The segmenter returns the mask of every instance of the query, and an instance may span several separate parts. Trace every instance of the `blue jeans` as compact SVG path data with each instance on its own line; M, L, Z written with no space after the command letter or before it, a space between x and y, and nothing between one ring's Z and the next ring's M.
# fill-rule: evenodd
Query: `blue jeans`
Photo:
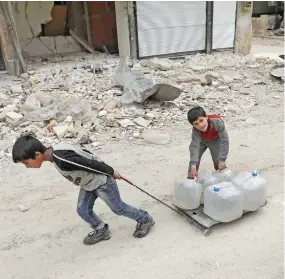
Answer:
M115 179L111 177L108 177L106 182L107 183L92 191L87 191L82 188L80 190L78 198L77 212L81 218L89 224L90 224L93 229L99 229L103 228L104 224L101 219L97 216L93 210L93 207L96 199L99 197L104 201L115 214L124 216L134 220L138 222L144 218L148 214L144 211L138 209L123 202L121 199L118 187Z

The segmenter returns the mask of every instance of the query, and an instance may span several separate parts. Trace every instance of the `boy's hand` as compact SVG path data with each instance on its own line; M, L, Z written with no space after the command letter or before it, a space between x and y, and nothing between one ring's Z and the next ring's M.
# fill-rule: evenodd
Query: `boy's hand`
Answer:
M218 169L221 170L225 169L226 167L226 165L224 161L220 161L218 165Z
M121 179L121 178L118 172L116 171L114 171L113 177L116 179Z
M191 179L195 179L195 178L197 175L197 166L196 165L192 165L189 173L188 174L188 178Z

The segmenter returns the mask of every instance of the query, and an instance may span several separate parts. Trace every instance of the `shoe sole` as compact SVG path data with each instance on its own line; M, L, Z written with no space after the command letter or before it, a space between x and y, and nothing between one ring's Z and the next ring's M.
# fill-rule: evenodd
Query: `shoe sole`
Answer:
M137 235L139 236L135 235L133 236L136 238L142 238L148 235L148 234L152 228L155 224L155 220L153 220L153 221L147 232L143 235Z

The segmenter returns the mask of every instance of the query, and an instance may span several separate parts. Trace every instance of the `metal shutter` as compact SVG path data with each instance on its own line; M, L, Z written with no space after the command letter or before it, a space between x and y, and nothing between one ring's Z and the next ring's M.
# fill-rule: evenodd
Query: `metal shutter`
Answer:
M200 1L178 2L173 1L165 2L157 2L137 1L137 21L138 41L139 57L143 57L179 53L205 50L206 18L206 1L198 2Z
M213 14L213 31L212 48L214 49L233 48L234 44L235 31L236 13L236 1L214 1Z

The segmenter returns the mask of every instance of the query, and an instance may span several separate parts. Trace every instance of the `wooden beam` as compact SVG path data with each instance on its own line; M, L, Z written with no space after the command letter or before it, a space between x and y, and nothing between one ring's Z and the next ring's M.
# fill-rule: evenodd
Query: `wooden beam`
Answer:
M94 54L96 53L94 49L89 45L87 41L75 34L76 33L72 30L70 30L70 33L72 37L82 45L85 49Z
M84 8L85 18L86 24L87 34L88 42L91 46L92 44L92 38L91 33L90 22L89 15L88 4L85 0L84 2Z

